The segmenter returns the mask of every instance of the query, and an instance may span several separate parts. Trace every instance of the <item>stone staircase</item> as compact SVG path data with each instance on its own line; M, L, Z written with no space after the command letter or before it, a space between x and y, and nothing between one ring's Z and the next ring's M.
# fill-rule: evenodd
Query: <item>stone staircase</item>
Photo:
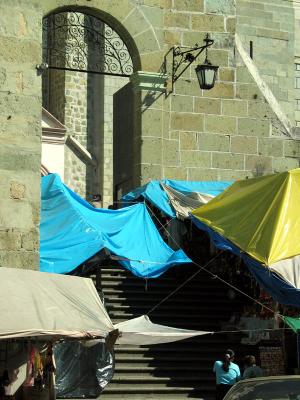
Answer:
M228 338L223 334L209 334L192 339L166 344L147 346L115 346L115 373L113 379L100 396L101 400L124 399L128 400L161 399L190 399L197 398L210 399L214 398L215 380L212 370L213 362L222 355L227 346L236 348L238 342L228 342ZM156 308L149 316L153 322L181 328L211 331L218 331L223 322L228 321L239 301L230 301L226 295L228 289L205 273L200 272L196 277L169 299ZM116 323L147 313L151 308L163 299L195 271L195 267L172 268L160 278L146 281L136 277L118 265L102 268L100 277L101 287L107 309L112 321Z

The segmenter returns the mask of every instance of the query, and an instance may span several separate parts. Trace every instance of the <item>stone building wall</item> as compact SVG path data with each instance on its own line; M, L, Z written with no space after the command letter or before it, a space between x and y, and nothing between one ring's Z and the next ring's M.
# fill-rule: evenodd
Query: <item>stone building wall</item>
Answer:
M55 70L48 70L43 77L43 103L45 108L53 114L60 122L64 123L65 119L65 103L66 99L65 94L65 82L66 78L65 75L65 71Z
M65 76L65 95L64 114L65 112L64 124L67 128L67 133L73 136L82 146L87 147L87 113L88 109L87 84L88 76L79 72L70 71L66 71ZM65 148L65 183L81 196L86 197L87 166L79 153L71 146L67 144Z
M246 48L249 49L251 40L253 48L253 60L262 77L274 94L282 109L287 115L293 126L296 126L295 117L295 67L294 62L295 40L294 30L295 12L291 3L283 1L267 1L259 0L254 3L250 1L237 1L237 26L236 30ZM248 114L250 123L255 119L259 131L261 126L265 126L266 132L257 139L257 152L251 163L255 162L255 168L260 173L278 172L299 166L299 141L290 139L266 102L259 91L257 85L243 64L237 58L237 96L248 101Z
M102 164L103 188L103 203L106 207L113 203L113 167L114 169L113 160L113 149L114 127L114 118L113 114L114 110L114 94L127 84L129 79L125 77L116 77L106 76L104 80L104 94L103 98L104 106L104 120L103 133L101 132L103 136L103 146L102 150L103 158ZM128 118L132 118L132 115L128 114Z
M287 136L269 104L265 100L258 86L237 54L234 35L238 32L244 44L252 40L254 44L255 63L262 77L273 92L283 110L294 125L294 73L293 60L294 14L292 4L282 1L273 2L265 1L228 1L204 0L201 4L197 2L172 1L164 11L164 46L166 50L173 44L192 46L195 42L200 43L204 33L209 32L215 43L209 54L212 63L220 66L218 77L215 88L209 91L200 91L193 71L188 71L175 85L175 91L166 99L161 97L149 107L142 117L143 134L142 157L142 175L145 180L162 177L193 180L210 179L239 179L299 167L298 143ZM146 91L143 96L148 97ZM154 152L159 148L163 150Z
M273 2L259 0L251 4L245 0L231 1L209 0L198 1L172 0L146 0L141 3L136 1L122 1L118 10L115 3L102 3L102 10L119 19L132 37L137 47L143 71L159 73L163 70L164 57L170 48L175 45L192 47L195 43L201 44L207 31L215 42L208 55L212 63L220 66L215 88L209 91L200 91L193 67L188 69L175 85L173 93L168 96L150 89L140 91L140 101L136 102L135 118L140 120L133 123L136 128L133 160L136 185L152 179L168 178L196 180L205 179L239 179L268 173L298 166L298 143L285 136L280 123L245 66L236 52L235 33L239 35L246 50L253 42L254 61L262 77L273 92L283 110L294 124L294 67L290 64L293 57L294 29L294 11L291 3L280 0ZM167 73L171 73L171 66L167 65ZM199 62L203 61L204 56L200 56ZM132 54L133 61L138 55Z
M294 4L295 15L294 24L294 52L295 74L295 83L294 87L295 89L294 93L295 101L295 117L296 125L300 127L300 4L295 1Z
M42 18L49 13L64 9L70 11L74 8L100 17L118 31L129 47L135 70L151 74L160 74L163 69L164 57L172 45L192 46L201 41L205 33L209 32L215 43L209 54L211 61L220 66L215 88L210 91L200 91L192 66L176 83L174 92L166 97L154 86L137 85L133 97L134 111L132 119L133 150L132 155L133 185L138 185L150 179L162 178L187 179L237 179L299 166L299 142L289 138L260 89L236 51L235 34L240 36L246 50L253 41L254 61L262 77L268 84L293 126L295 122L295 100L299 99L295 91L295 64L300 54L298 29L299 9L293 10L293 2L281 0L196 0L89 0L11 0L0 4L0 26L0 86L1 131L0 182L2 190L0 218L0 265L38 268L39 183L40 163L41 75L36 72L36 65L42 61ZM71 134L76 134L89 151L102 152L98 133L85 142L73 122ZM89 185L89 174L80 172L74 167L72 180L80 194L84 194L82 186ZM99 182L103 179L100 170L107 160L98 156L99 166L94 173ZM104 108L99 99L98 105L102 111L97 116L97 123L101 123L101 114ZM107 149L112 147L108 137Z
M41 19L33 2L21 3L17 1L8 2L0 2L0 96L0 185L1 189L0 210L0 267L5 267L35 269L39 269L39 225L40 193L40 164L41 142L41 79L36 72L36 65L41 61Z
M67 68L76 68L79 59L83 70L92 70L95 65L102 66L109 61L104 57L109 57L110 52L109 43L102 43L104 31L110 36L109 40L113 43L114 37L111 30L100 20L95 20L85 17L84 13L74 13L70 11L58 14L53 18L44 21L44 26L49 27L45 32L43 42L57 44L49 52L54 55L52 60L68 70L51 69L43 74L43 99L44 107L48 110L66 126L68 135L72 136L77 142L91 154L97 165L91 164L71 141L67 140L65 148L65 183L81 196L90 200L93 194L101 194L106 207L113 202L113 94L128 82L128 78L117 76L108 76L91 73L71 71ZM89 32L94 32L96 28L99 35L94 37L95 43L90 39ZM101 49L97 44L106 48L106 55L101 54ZM56 52L55 48L59 48L60 55ZM125 51L118 56L124 57ZM78 30L76 24L81 25ZM117 46L121 47L118 41ZM112 62L116 61L111 57ZM55 24L56 29L52 29Z
M250 49L250 41L252 42L253 52L253 59L264 79L291 120L294 120L294 107L293 103L294 95L294 23L295 13L291 3L284 1L277 0L272 2L263 0L249 1L251 0L237 0L237 19L236 30L240 37L246 49Z

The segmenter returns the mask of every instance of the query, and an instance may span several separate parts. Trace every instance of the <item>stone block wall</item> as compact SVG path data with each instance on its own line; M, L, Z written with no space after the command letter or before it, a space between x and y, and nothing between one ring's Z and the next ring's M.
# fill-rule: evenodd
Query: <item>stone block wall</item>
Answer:
M43 74L43 104L46 110L50 111L58 120L64 123L65 119L65 111L66 93L65 82L66 80L65 71L57 70L49 70Z
M113 203L113 179L114 165L113 156L114 142L113 144L114 136L114 109L117 116L121 112L114 107L114 95L123 87L127 84L129 79L125 77L120 77L106 76L104 80L104 94L103 98L104 108L104 123L103 132L98 134L103 135L102 160L102 170L103 182L102 186L103 202L106 207ZM123 100L126 103L131 101L131 97L130 95ZM130 133L124 132L123 127L122 132L130 138ZM132 114L129 113L126 119L132 119ZM118 105L127 109L127 105ZM119 145L122 146L123 139L120 140ZM125 119L125 126L128 126ZM117 141L117 136L114 137ZM118 146L118 141L115 145Z
M240 179L299 167L299 142L288 137L269 104L265 100L257 84L236 52L234 34L238 33L246 49L252 41L255 63L261 76L269 86L291 123L295 125L294 114L294 11L292 5L282 1L229 1L205 0L201 2L173 1L165 3L164 15L163 38L165 53L173 44L192 47L196 43L200 43L207 31L215 42L209 53L209 58L213 64L219 65L218 79L214 88L208 91L200 91L193 68L188 69L176 83L173 93L167 98L160 96L142 113L142 159L141 174L144 180L166 178L195 180ZM149 92L143 91L142 96L142 104L146 101Z
M282 0L121 0L76 0L76 8L98 16L117 30L130 49L135 71L158 73L163 71L164 57L173 45L190 46L201 42L207 31L216 42L209 52L210 61L220 66L215 88L207 92L199 89L193 67L188 69L176 83L173 93L168 96L154 90L142 88L133 98L135 110L132 120L133 151L132 162L135 185L157 178L167 178L197 180L224 179L238 179L293 168L299 165L299 142L289 138L236 51L234 34L238 33L246 50L252 41L254 61L262 77L268 84L291 123L295 125L295 105L299 99L295 87L295 65L299 56L299 9L293 9L293 3ZM74 10L74 0L11 0L0 4L0 116L1 120L0 129L1 152L0 159L0 184L2 191L0 217L0 265L34 268L38 268L38 232L40 199L39 184L40 166L41 76L37 74L36 67L42 60L42 17L59 9ZM108 95L100 79L83 83L87 87L96 85L102 92L90 107L101 112L85 116L94 133L84 132L83 120L79 123L79 114L86 114L85 104L73 103L76 88L67 84L77 85L75 73L71 78L65 77L65 90L73 110L72 118L64 111L64 122L69 118L70 131L100 162L96 169L89 166L87 170L69 157L70 185L83 196L94 193L91 181L102 183L105 190L111 191L111 173L104 179L103 165L108 172L112 157L111 122L106 123L107 134L101 143L98 127L104 123L104 113L112 121L111 98L117 84ZM103 97L107 97L109 108L105 111ZM109 158L102 151L104 144ZM57 103L57 115L61 106ZM107 195L107 204L112 199ZM198 61L203 61L203 54Z
M261 363L261 367L263 370L265 375L268 376L285 375L285 368L284 351L282 347L278 346L266 347L268 346L259 346L259 351Z
M264 0L237 0L237 17L236 30L240 37L246 49L250 51L250 42L252 43L253 53L253 59L259 70L262 76L276 97L283 109L292 121L294 120L294 108L293 104L294 94L294 25L295 13L292 4L285 1L278 0L274 1Z
M90 200L93 194L101 194L103 199L103 205L107 206L113 202L113 94L128 82L128 78L117 76L108 76L78 71L69 71L70 67L78 68L77 63L79 59L82 69L92 70L96 66L105 68L106 63L117 63L108 42L104 43L102 36L106 31L110 41L114 44L115 38L111 29L100 20L94 21L81 13L75 14L71 12L63 12L45 23L49 28L43 36L44 45L48 42L60 47L61 55L58 60L56 51L52 50L54 62L58 62L61 67L66 67L66 70L51 69L43 74L43 98L44 106L67 127L67 133L73 137L84 148L90 153L94 160L94 164L90 163L84 155L68 139L65 148L65 183L81 196ZM93 43L89 38L88 33L92 31L97 28L98 35ZM122 50L118 56L122 58L126 57L126 51ZM52 24L57 23L58 28L52 31ZM101 52L101 40L105 53L105 57ZM116 42L117 49L121 46L119 42ZM77 24L81 27L77 30Z
M298 63L295 63L295 118L296 126L300 126L300 63L296 62ZM298 60L299 62L300 60L300 59Z
M69 71L65 71L65 98L64 111L65 117L63 122L67 129L67 133L71 135L82 145L86 148L87 146L87 112L88 108L87 87L88 76L79 72ZM79 194L80 196L85 197L86 193L87 167L81 155L73 148L67 145L65 149L65 183Z
M41 148L41 77L37 75L36 66L41 60L41 15L31 2L24 4L13 0L8 3L4 1L0 3L0 107L0 186L1 190L0 209L0 267L5 267L35 269L39 268L40 166Z

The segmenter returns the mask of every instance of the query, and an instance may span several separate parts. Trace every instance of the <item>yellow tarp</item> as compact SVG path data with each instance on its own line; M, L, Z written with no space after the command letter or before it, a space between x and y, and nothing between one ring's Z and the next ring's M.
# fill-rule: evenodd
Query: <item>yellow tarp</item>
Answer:
M270 265L280 260L286 259L300 254L300 168L289 171L272 175L240 181L236 182L225 191L207 204L191 212L194 216L243 250L257 260L266 265Z

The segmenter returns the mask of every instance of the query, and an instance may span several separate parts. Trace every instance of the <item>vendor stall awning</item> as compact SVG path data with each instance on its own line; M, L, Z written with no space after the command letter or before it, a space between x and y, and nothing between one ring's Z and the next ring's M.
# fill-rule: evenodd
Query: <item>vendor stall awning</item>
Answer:
M236 182L226 191L192 213L195 217L226 238L252 257L264 264L269 265L300 254L300 210L299 206L300 192L300 168L290 171Z
M40 270L45 272L66 273L70 272L104 248L123 259L120 263L139 277L155 278L172 266L192 262L182 250L173 251L162 239L144 204L138 204L118 210L96 209L64 185L57 174L52 174L42 178L42 203L40 233L41 240L40 245Z
M165 180L154 180L141 187L138 188L130 192L122 197L124 203L137 201L141 197L147 200L163 212L170 217L176 217L176 213L179 210L173 205L179 202L181 206L185 203L189 203L189 207L193 205L196 207L200 204L190 200L194 193L194 198L199 200L204 203L203 199L216 196L221 193L232 184L232 181L184 181L163 179ZM171 190L172 189L179 193L173 193L172 200L168 195L167 191L164 189L163 184ZM189 197L184 200L184 196ZM171 201L175 198L175 202Z
M300 303L300 216L299 200L300 196L300 169L296 169L287 172L236 182L228 190L212 200L207 204L192 212L194 222L199 228L207 231L211 236L217 247L229 250L242 256L251 271L256 278L275 300L283 304L293 305L299 307Z
M1 315L0 328L0 339L35 337L40 337L47 340L51 337L55 339L64 338L90 339L94 337L99 338L106 338L109 333L118 329L120 334L119 343L130 344L151 344L169 342L210 333L205 331L190 331L154 324L145 316L126 321L114 326L111 321L100 299L91 279L71 276L43 273L36 271L4 268L0 269L0 311Z
M300 318L284 316L283 318L286 324L296 333L299 331L300 331Z
M152 323L148 316L145 315L114 325L121 332L121 336L117 339L117 344L146 345L173 342L202 335L214 333L207 331L197 331L174 328L158 324Z
M1 267L0 272L0 339L23 337L53 336L58 337L87 338L92 336L101 337L106 337L108 333L115 329L100 299L91 279L53 274L43 273L35 271L5 268Z

